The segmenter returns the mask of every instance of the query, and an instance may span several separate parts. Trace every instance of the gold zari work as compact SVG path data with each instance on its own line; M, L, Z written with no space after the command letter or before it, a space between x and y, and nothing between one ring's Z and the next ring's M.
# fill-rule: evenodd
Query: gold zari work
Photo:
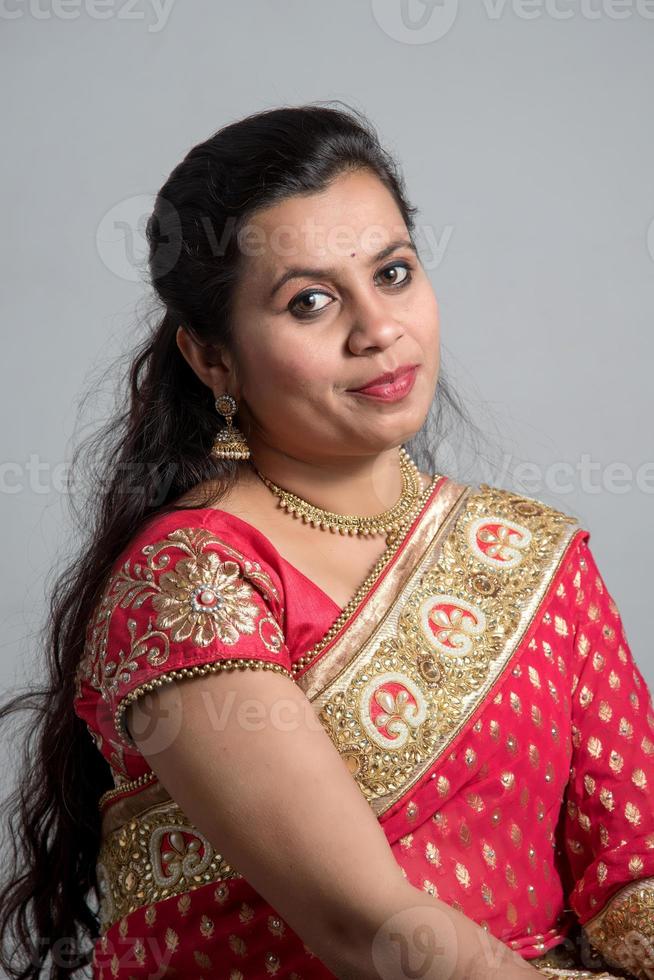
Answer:
M104 835L96 866L101 894L100 921L101 932L105 933L112 923L143 906L191 891L208 883L242 877L215 850L208 839L190 823L176 803L169 799L152 806L126 820L121 827Z
M444 751L504 671L534 617L578 524L575 519L538 502L484 484L476 493L464 487L448 524L431 533L424 555L363 644L351 640L357 624L348 630L352 655L348 663L336 663L330 677L330 655L314 669L323 679L314 683L312 666L298 679L320 719L376 814L380 815L400 799Z
M608 963L627 969L640 980L647 980L654 975L654 878L646 878L632 883L622 889L610 900L605 908L586 925L585 930L590 941L599 951Z

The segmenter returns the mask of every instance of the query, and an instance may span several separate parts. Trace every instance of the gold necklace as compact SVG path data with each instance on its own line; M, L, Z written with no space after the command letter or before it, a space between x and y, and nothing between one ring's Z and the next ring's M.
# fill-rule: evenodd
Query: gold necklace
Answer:
M334 533L369 536L386 534L386 545L392 545L415 515L420 506L423 490L418 468L404 448L400 446L399 451L403 486L399 499L391 508L379 514L370 516L343 515L328 511L313 505L304 499L274 483L266 477L254 466L256 473L266 485L278 498L280 507L306 523Z

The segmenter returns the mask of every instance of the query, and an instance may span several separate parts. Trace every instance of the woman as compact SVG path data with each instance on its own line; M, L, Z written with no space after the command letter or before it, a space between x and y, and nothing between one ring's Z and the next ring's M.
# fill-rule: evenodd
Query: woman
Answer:
M36 767L20 801L29 874L9 884L2 895L5 934L13 926L33 965L10 976L37 977L39 960L50 951L59 976L69 976L83 947L73 940L66 963L57 941L89 933L94 977L405 977L654 976L654 713L646 684L632 657L619 616L577 519L535 500L484 484L475 488L414 462L436 400L450 397L440 374L438 305L413 243L413 215L398 172L364 119L338 109L308 106L271 110L230 125L190 151L161 188L148 228L152 280L166 312L132 367L130 410L105 434L122 433L89 548L54 605L52 676ZM99 917L85 900L100 896Z

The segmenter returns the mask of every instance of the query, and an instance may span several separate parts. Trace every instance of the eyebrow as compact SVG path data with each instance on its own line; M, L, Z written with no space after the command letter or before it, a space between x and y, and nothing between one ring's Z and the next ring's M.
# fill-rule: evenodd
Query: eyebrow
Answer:
M274 283L269 294L269 300L288 280L296 278L319 278L325 276L332 277L336 271L333 267L326 267L322 268L293 266L288 268ZM417 249L411 240L403 238L391 242L370 258L369 265L373 265L400 248L409 248L417 257Z

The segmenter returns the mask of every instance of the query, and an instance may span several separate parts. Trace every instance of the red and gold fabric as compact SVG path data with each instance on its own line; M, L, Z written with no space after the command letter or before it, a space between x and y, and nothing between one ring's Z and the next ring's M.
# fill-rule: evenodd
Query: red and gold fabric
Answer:
M123 725L126 706L159 685L222 669L264 669L285 672L301 687L379 821L403 874L415 887L456 907L551 976L610 976L612 968L654 978L654 712L646 683L632 656L619 615L577 519L539 501L483 484L477 488L435 475L408 534L387 550L345 609L341 609L249 523L218 509L181 510L151 519L116 562L88 632L74 703L113 774L115 786L101 800L103 834L97 869L103 892L102 934L95 947L94 977L159 976L253 978L273 976L306 980L333 976L295 933L188 819L150 770Z

